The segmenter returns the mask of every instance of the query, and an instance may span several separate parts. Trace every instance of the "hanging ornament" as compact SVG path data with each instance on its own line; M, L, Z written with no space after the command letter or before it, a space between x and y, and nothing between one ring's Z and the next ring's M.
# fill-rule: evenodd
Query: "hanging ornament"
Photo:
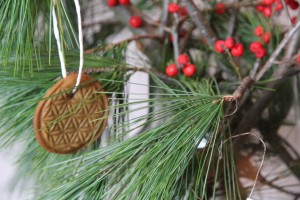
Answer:
M37 106L34 117L34 127L36 138L40 145L48 151L62 154L74 152L84 147L98 139L104 130L107 121L108 109L108 99L100 83L89 76L82 73L84 59L83 54L83 39L81 18L79 0L74 0L78 19L78 35L80 51L80 60L78 73L71 74L67 76L67 72L63 52L61 48L59 32L55 10L56 0L53 0L52 14L53 18L53 27L55 38L57 42L58 51L61 64L62 75L63 79L57 82L53 87L48 90L43 99Z
M100 83L87 75L82 75L80 84L75 93L72 93L78 74L70 74L65 78L57 82L53 87L48 90L43 99L37 106L34 117L34 127L36 138L40 145L48 151L62 154L74 152L97 140L106 126L108 110L108 96L102 93L104 92Z

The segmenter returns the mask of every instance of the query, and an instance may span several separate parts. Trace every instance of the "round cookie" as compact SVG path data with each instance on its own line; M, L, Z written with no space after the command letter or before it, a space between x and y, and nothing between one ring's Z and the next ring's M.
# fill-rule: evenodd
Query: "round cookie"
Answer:
M104 92L100 83L87 75L82 75L81 83L74 94L72 94L72 88L76 85L77 74L71 74L59 81L51 88L47 91L43 99L37 106L34 117L34 127L36 138L40 145L48 151L61 154L72 153L94 141L102 134L107 123L108 107L108 96L100 92Z

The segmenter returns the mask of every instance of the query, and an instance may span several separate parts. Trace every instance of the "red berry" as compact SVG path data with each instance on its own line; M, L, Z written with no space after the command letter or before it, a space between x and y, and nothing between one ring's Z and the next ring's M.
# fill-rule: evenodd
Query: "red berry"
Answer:
M170 3L168 6L168 11L171 13L176 13L180 10L180 6L176 3Z
M185 6L184 6L180 8L179 14L182 16L187 16L188 14L188 12Z
M254 53L257 58L263 58L267 53L264 47L261 47L257 49L256 50Z
M258 49L263 48L263 44L260 42L254 41L256 42L253 42L251 43L249 48L251 52L255 53Z
M119 0L119 3L122 5L127 5L131 4L130 0Z
M272 5L274 2L274 0L262 0L263 4L267 5L268 6Z
M259 12L263 12L263 11L265 7L266 6L264 6L260 4L256 6L256 10Z
M117 6L118 2L118 0L107 0L107 4L109 7L113 7Z
M218 3L217 5L216 3L215 9L216 13L220 15L224 14L225 12L225 4L223 3Z
M294 26L295 25L297 21L297 16L296 18L295 16L291 18L291 22Z
M186 76L190 77L194 75L196 71L196 69L195 65L191 64L188 64L183 67L183 72Z
M264 9L262 13L264 13L262 14L268 18L272 15L272 8L268 6L269 7L264 7Z
M280 2L278 2L274 5L276 5L275 8L276 11L281 11L283 8L283 4Z
M297 61L300 65L300 55L298 55L297 60Z
M225 41L221 40L217 40L214 45L216 52L220 53L224 53L225 51Z
M189 57L185 54L180 54L177 59L178 64L180 65L184 65L189 63L190 62Z
M257 26L254 30L254 35L259 36L261 36L262 35L264 31L262 26Z
M291 9L295 10L299 7L299 3L297 1L293 0L292 1L290 0L288 4L289 5Z
M227 38L225 41L225 47L229 49L230 49L235 45L235 41L234 38Z
M138 28L142 26L143 22L141 18L137 16L132 16L129 21L130 26L133 28Z
M232 46L231 53L232 55L237 57L241 57L243 55L244 51L244 46L240 43L236 44L235 44L233 48Z
M262 37L262 40L266 43L264 44L268 44L270 40L271 35L270 32L266 32L262 35L261 39Z
M178 74L178 70L176 64L171 64L166 67L166 71L165 72L167 76L173 77L177 75Z

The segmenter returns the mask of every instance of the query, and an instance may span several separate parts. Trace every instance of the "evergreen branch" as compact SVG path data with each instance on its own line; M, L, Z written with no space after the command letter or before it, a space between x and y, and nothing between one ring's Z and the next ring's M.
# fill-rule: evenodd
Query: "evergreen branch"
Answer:
M158 197L170 199L177 195L171 187L177 182L181 184L180 178L188 165L189 161L193 157L195 148L210 128L210 123L214 121L213 126L217 126L221 110L221 104L214 104L212 100L200 98L199 100L191 98L188 102L185 98L178 99L175 95L174 100L179 99L168 105L165 105L165 114L169 113L173 113L164 123L132 139L116 144L104 149L97 150L71 161L59 165L59 171L64 179L69 178L71 180L62 185L57 185L56 189L44 193L40 198L55 199L63 199L85 197L89 190L99 194L95 187L104 182L108 185L102 185L101 191L107 191L100 197L105 198L126 198L145 199ZM74 177L73 165L78 165L80 160L80 171L78 176ZM208 166L209 160L202 162L204 164L198 168L205 171L202 166ZM171 170L167 166L175 166ZM204 188L207 186L196 183ZM174 111L173 107L179 108ZM82 183L78 185L78 180ZM216 127L212 130L218 130Z

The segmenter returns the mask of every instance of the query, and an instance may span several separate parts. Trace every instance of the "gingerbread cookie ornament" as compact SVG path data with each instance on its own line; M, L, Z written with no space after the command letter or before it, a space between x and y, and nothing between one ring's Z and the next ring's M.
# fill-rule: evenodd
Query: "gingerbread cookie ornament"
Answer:
M86 146L99 138L106 125L108 110L108 98L106 94L103 94L104 91L100 83L87 75L82 75L80 84L75 93L72 93L78 74L70 74L65 78L56 83L53 87L49 89L45 95L43 100L38 104L34 117L34 127L36 138L41 146L48 151L61 154L70 153L74 152Z

